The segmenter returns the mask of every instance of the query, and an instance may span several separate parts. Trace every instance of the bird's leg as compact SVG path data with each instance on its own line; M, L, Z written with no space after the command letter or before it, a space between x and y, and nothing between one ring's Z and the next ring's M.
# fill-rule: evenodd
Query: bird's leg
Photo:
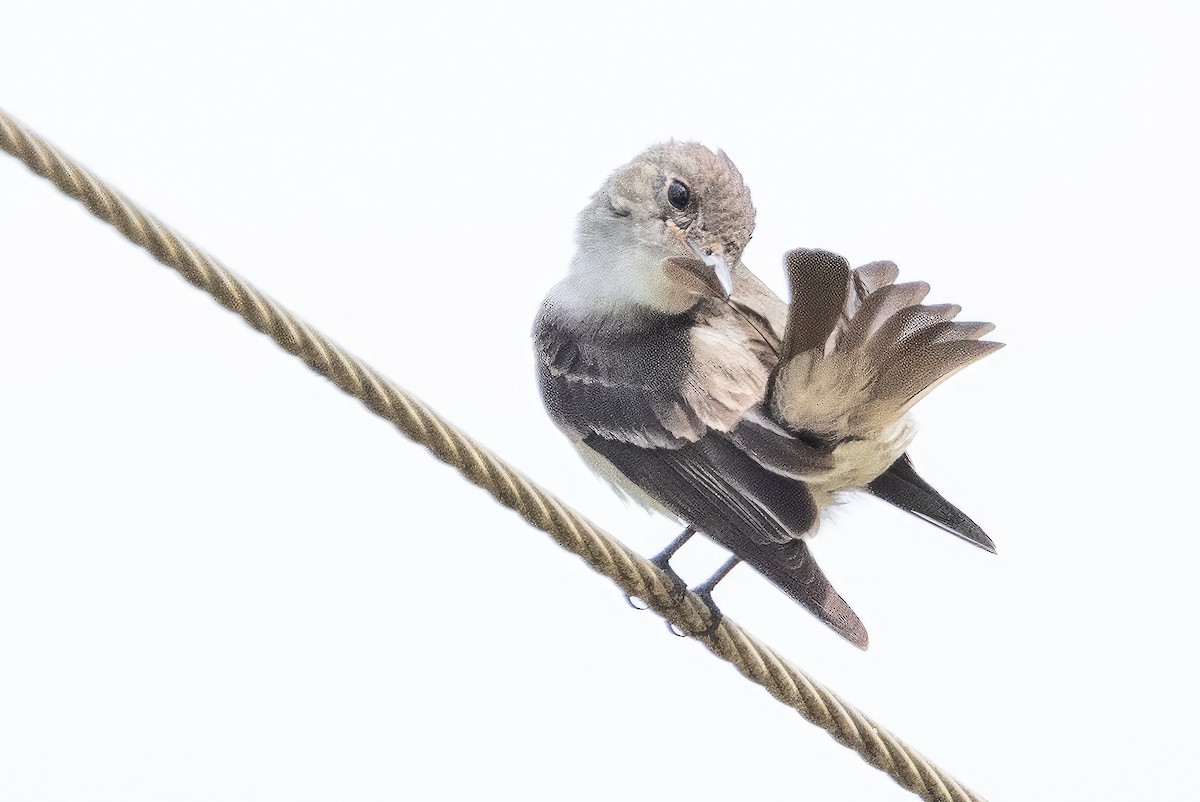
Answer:
M686 591L687 585L670 565L670 560L679 549L690 540L696 531L693 525L689 525L661 551L651 559L652 563L667 574L675 582L675 587L671 597L676 601L682 598Z
M705 599L711 606L716 607L712 603L712 592L718 583L727 576L732 569L741 562L741 557L733 556L728 559L709 579L694 588L693 592Z
M701 597L709 608L713 616L713 621L709 631L717 625L723 617L723 613L715 603L712 594L718 583L728 575L731 570L741 562L741 557L733 556L728 559L710 578L693 589L696 594Z
M681 599L686 591L686 584L670 565L670 559L695 533L695 528L689 525L659 553L650 559L653 564L668 575L673 581L675 586L671 595L675 601ZM636 609L647 609L643 600L630 596L626 596L627 602Z
M669 561L680 548L694 535L696 530L693 525L689 525L677 537L655 556L651 558L651 562L664 571L674 575L674 571L670 568Z
M735 556L729 558L709 579L691 589L706 603L711 615L711 622L702 632L696 633L694 637L702 637L712 633L723 618L723 613L715 603L712 593L718 583L737 565L741 562L741 558ZM668 621L667 626L672 633L685 638L687 633L680 632Z

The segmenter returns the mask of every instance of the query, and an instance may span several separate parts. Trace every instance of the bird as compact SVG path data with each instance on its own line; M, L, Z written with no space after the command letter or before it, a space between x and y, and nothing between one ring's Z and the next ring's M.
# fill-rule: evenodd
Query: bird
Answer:
M626 497L686 526L653 560L685 588L670 566L671 557L698 531L732 555L709 580L695 587L719 618L711 591L735 565L745 562L847 641L866 650L867 630L815 561L808 544L824 514L854 491L864 491L988 551L996 548L984 530L920 477L907 453L914 429L908 414L913 405L949 376L1003 346L980 338L993 329L990 323L957 322L958 305L922 303L931 287L923 282L899 282L896 264L878 260L852 270L846 258L826 250L796 247L783 256L791 303L779 299L740 259L755 229L755 209L741 173L727 155L698 143L672 141L651 147L611 174L578 215L577 248L564 278L550 289L537 312L532 332L539 389L547 412L592 470Z

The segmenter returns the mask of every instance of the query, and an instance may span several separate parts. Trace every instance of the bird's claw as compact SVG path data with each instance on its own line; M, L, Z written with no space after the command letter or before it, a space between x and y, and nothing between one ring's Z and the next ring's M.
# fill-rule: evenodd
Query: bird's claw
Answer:
M656 567L668 576L672 583L669 591L669 595L672 602L677 604L686 596L687 586L683 579L673 568L670 564L670 555L662 555L660 554L650 560Z
M724 614L714 601L712 593L715 583L705 582L691 590L703 601L709 612L709 623L701 630L691 633L682 631L669 621L665 622L669 631L679 637L691 637L702 638L711 635L716 629L724 618Z

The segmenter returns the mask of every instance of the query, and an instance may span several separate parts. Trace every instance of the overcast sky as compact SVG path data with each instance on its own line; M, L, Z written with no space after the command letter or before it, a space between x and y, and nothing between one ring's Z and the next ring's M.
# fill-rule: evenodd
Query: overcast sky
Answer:
M1200 173L1200 25L1190 4L1003 3L738 5L727 3L386 7L381 3L117 2L13 5L0 29L0 105L634 548L649 555L675 535L675 525L624 505L585 468L540 409L528 333L537 305L571 258L575 215L608 174L648 145L674 136L723 148L742 169L760 213L746 263L782 292L781 253L792 246L829 247L856 263L888 258L970 319L993 320L1007 348L957 376L919 406L914 460L928 479L984 526L1000 548L992 557L872 499L853 499L822 527L813 551L871 632L870 651L854 650L747 568L737 568L716 593L724 611L987 798L1153 799L1195 788L1196 648L1196 323ZM0 796L6 800L312 800L911 799L898 786L650 614L629 609L617 589L11 159L0 158L0 325L5 367L0 393ZM692 582L723 561L717 548L696 542L677 561Z

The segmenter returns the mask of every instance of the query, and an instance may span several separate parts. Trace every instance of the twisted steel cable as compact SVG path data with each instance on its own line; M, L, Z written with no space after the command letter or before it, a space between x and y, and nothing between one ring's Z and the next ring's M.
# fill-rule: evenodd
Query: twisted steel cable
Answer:
M682 633L697 640L744 675L917 796L932 802L982 802L982 798L970 791L883 728L785 660L725 616L715 623L708 607L694 592L682 591L663 571L593 524L438 416L432 410L322 335L84 169L0 110L0 147L172 269L337 386L471 481L617 584L625 594L638 598Z

